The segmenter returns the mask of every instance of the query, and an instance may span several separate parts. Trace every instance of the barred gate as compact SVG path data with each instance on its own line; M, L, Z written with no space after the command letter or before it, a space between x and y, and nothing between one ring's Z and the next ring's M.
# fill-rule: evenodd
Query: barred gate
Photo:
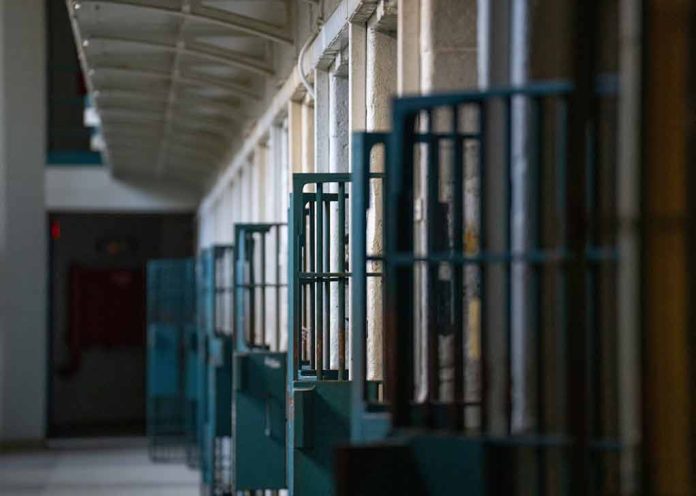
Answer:
M203 396L199 410L201 416L200 423L200 444L201 456L200 461L204 494L219 496L232 494L231 469L231 402L232 380L232 316L234 250L232 246L224 246L218 245L204 250L199 260L199 345L206 351L201 354L201 369L200 386Z
M354 448L342 452L338 465L341 494L383 494L385 488L405 494L450 494L453 486L474 494L569 494L581 476L595 494L615 494L621 445L618 433L615 270L617 262L615 210L615 169L611 130L590 130L587 139L586 193L579 201L570 182L569 125L573 87L562 81L517 88L395 99L393 109L393 130L389 137L370 134L356 137L363 149L355 153L354 228L363 229L370 148L386 142L388 151L384 198L384 252L367 254L363 237L354 237L354 328L364 328L366 268L371 261L382 265L384 273L384 395L371 398L364 365L364 350L357 345L353 424ZM569 222L576 217L578 203L583 205L585 245L569 242ZM614 106L615 89L598 85L599 106ZM571 317L585 321L583 338L569 335ZM512 205L523 205L524 215L515 219ZM573 465L577 459L588 460L584 471ZM586 374L587 391L575 389ZM527 175L514 176L521 162Z
M347 261L349 191L351 175L338 173L320 174L294 174L289 225L290 237L288 363L288 435L287 446L288 468L288 487L290 494L327 496L334 493L333 463L334 451L337 446L348 441L350 425L350 388L348 364L348 301L350 274Z
M185 423L185 368L184 364L185 338L191 331L194 325L194 265L192 259L150 260L147 265L147 432L150 458L154 461L183 461L185 457L186 436Z
M286 353L282 342L287 328L287 225L278 223L235 224L235 315L234 384L232 408L233 432L232 442L233 464L233 485L235 491L274 490L286 488L285 441L286 431Z

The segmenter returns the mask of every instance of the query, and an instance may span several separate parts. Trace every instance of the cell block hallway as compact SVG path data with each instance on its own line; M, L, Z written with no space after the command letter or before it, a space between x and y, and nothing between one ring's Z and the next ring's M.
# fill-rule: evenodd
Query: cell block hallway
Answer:
M696 332L696 167L696 2L681 0L0 0L0 495L383 496L696 496Z

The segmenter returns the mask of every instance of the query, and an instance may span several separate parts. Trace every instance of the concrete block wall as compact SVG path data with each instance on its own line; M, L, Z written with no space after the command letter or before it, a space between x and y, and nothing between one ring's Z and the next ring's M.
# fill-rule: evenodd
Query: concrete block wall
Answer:
M0 2L0 444L40 442L45 433L46 363L46 320L47 296L46 217L44 203L44 175L46 140L44 1L40 0Z

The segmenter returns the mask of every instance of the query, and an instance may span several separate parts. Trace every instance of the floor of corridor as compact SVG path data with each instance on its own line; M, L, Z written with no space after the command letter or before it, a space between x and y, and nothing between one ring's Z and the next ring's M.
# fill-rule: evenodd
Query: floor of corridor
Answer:
M113 439L109 440L69 440L51 443L49 449L43 450L0 453L0 496L42 495L143 496L198 496L198 475L183 464L154 464L148 458L145 441L138 439Z

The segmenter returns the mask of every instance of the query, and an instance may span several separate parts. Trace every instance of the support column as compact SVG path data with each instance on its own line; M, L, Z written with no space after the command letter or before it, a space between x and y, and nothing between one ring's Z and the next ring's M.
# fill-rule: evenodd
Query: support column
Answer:
M253 167L253 176L252 193L254 197L253 205L254 211L252 218L252 222L264 222L268 219L267 212L268 201L267 194L267 177L266 172L268 152L267 146L263 143L259 143L256 147L254 152Z
M476 87L478 82L477 43L477 0L421 0L420 23L420 51L421 55L420 76L420 86L423 93L437 91L460 90ZM410 68L411 73L416 68Z
M287 222L288 206L288 180L292 172L289 164L288 123L290 115L271 127L270 142L272 160L270 173L273 180L274 209L269 221L274 222ZM277 301L275 291L269 291L267 296L269 308L274 309L273 326L277 322L281 331L277 341L275 332L270 333L272 350L279 350L286 349L287 327L287 298L282 290ZM284 228L278 232L277 244L274 234L267 246L267 260L275 260L276 254L288 253L287 232ZM286 280L287 270L287 257L281 255L278 259L278 270L272 262L268 276L274 282L279 283ZM280 312L275 312L276 307Z
M46 283L47 278L46 217L44 203L44 184L46 141L45 64L45 39L44 0L28 0L20 2L13 1L0 3L0 443L38 441L45 437L46 385L46 310L47 306Z
M346 59L339 55L329 79L329 102L330 106L329 123L329 171L334 172L346 172L350 171L349 156L349 110L348 106L349 86L347 75L348 68Z
M353 132L365 130L366 120L366 114L365 91L367 68L366 59L366 26L363 24L357 24L351 23L349 26L349 45L348 49L349 67L349 126L351 137ZM352 169L352 154L350 157L351 171ZM349 154L353 153L351 147L349 147Z
M367 75L365 89L366 111L366 128L371 131L388 131L391 124L391 100L397 89L397 40L394 33L382 31L381 20L375 14L368 24L366 48L367 66L371 68ZM367 278L367 378L371 380L383 379L383 345L382 280L377 278ZM383 254L383 185L381 181L371 181L369 190L371 207L367 215L367 229L366 238L368 254ZM375 172L383 172L385 165L384 149L376 149L372 155L370 169ZM371 263L367 272L378 272L382 269L381 264Z
M292 186L292 173L303 171L303 155L304 151L303 128L304 117L303 104L298 101L290 101L288 105L288 121L287 125L288 129L288 158L289 162L287 172L287 181L288 191L291 192Z
M330 101L329 85L330 77L329 72L317 69L314 76L315 86L314 119L314 168L316 172L328 172L330 166L329 137Z
M241 191L240 198L241 196L241 208L239 214L239 218L240 222L253 222L251 203L252 201L251 191L252 183L251 179L252 173L251 169L252 167L250 163L246 162L240 169L238 179Z
M420 92L420 0L399 0L397 17L398 33L398 95L415 94Z
M328 100L329 112L329 172L346 172L350 171L349 156L349 104L348 58L340 52L336 57L329 74L329 96ZM330 321L328 326L330 342L330 367L337 369L339 360L339 344L338 340L339 328L339 283L330 283L330 306L331 310L328 317ZM330 256L330 271L337 271L339 266L339 230L345 229L338 222L338 205L334 203L329 210L330 214L331 239ZM329 192L338 193L338 185L331 185Z
M314 125L315 119L314 115L315 103L307 96L302 106L302 172L315 172L315 150Z
M450 91L461 91L478 87L478 0L420 0L419 6L410 5L399 22L412 33L417 33L418 45L414 46L412 41L402 40L402 74L401 89L408 93L417 88L423 94ZM417 310L417 328L420 332L418 338L424 344L416 348L416 359L423 371L417 382L418 394L426 394L427 373L440 373L439 391L429 391L430 396L451 399L454 391L454 360L453 347L449 343L455 335L444 333L438 337L437 353L440 370L431 370L422 351L426 349L428 321L436 317L427 313L427 304L423 303ZM479 345L480 328L477 324L481 298L476 292L479 285L474 273L465 271L465 313L468 317L466 333L467 373L466 388L471 397L477 397L475 388L480 358ZM464 150L467 166L464 172L464 200L466 204L465 235L468 249L475 249L478 243L479 226L476 212L479 196L478 149L474 143L467 141ZM417 202L416 217L417 227L415 243L417 250L425 251L427 242L425 216L420 212L427 199L426 194L428 179L425 156L415 161L419 168L415 186ZM445 166L440 175L440 201L452 203L451 170ZM416 274L416 284L420 291L420 300L425 303L432 295L428 295L426 273ZM435 114L436 128L451 129L446 114ZM450 163L452 149L443 149L440 155L440 164ZM420 64L415 68L408 59L407 49L411 54L417 50ZM463 116L475 128L475 116L470 113Z

